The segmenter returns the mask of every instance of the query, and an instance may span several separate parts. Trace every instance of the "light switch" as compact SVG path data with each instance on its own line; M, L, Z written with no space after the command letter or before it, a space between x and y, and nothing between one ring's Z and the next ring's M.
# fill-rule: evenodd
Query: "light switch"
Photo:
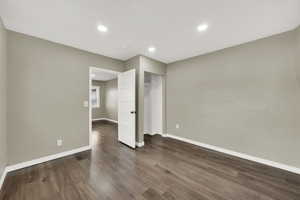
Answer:
M61 140L63 139L58 139L57 142L57 146L62 146L63 141Z
M176 129L179 129L180 127L180 125L178 124L176 124Z
M88 101L84 101L83 104L84 107L88 107L89 105Z

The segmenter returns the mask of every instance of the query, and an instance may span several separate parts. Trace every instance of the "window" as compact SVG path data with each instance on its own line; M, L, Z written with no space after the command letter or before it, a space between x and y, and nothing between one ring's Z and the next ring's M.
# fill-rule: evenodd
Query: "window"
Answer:
M100 87L98 86L94 86L92 87L91 96L91 102L92 108L99 108L100 106Z

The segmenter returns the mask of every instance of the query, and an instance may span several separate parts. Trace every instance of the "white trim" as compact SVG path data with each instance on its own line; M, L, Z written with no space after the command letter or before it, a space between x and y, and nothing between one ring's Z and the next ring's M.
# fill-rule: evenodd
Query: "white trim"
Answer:
M5 179L8 172L7 170L7 166L6 168L4 168L2 175L0 179L0 192L3 185Z
M88 94L89 94L88 98L89 104L88 111L89 109L89 120L88 124L89 128L89 144L91 147L92 143L92 111L91 100L91 96L92 80L92 73L93 67L90 67L89 70L89 76L88 74L89 79L89 83Z
M95 121L101 121L106 119L104 118L96 118L91 120L94 122Z
M105 121L109 121L114 123L118 123L118 121L112 119L106 118L95 118L97 119L92 119L93 123L95 121L100 121L104 120Z
M300 168L295 167L287 165L261 158L260 158L242 153L237 152L230 150L207 144L198 142L193 140L180 137L174 135L166 134L165 137L167 137L182 141L188 143L192 144L209 149L217 151L223 153L227 154L244 159L267 165L273 167L288 171L298 174L300 174Z
M118 123L118 121L112 119L104 118L104 120L109 121L114 123Z
M136 146L139 147L143 147L144 145L144 141L142 142L136 142Z
M100 98L101 100L100 93L100 86L95 86L93 84L91 90L96 90L96 92L97 100L96 105L92 105L92 108L100 108L100 103L101 105Z
M114 74L118 74L117 75L121 73L122 72L107 69L97 67L91 66L90 65L90 69L94 71L95 70L99 72L105 72Z
M144 135L151 135L152 136L158 134L159 135L161 134L156 133L144 132Z
M147 134L145 131L144 135L148 135L152 136L157 135L161 135L163 137L167 137L167 134L161 133L151 133L147 132Z
M17 170L28 167L38 164L53 160L71 155L81 152L86 151L91 149L91 146L85 146L83 147L82 147L68 151L67 151L52 155L43 157L29 161L24 162L9 166L6 167L6 171L9 172Z

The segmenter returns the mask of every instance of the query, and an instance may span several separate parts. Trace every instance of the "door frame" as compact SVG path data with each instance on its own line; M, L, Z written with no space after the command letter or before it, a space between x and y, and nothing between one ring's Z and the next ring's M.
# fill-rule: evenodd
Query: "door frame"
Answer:
M93 70L99 71L102 72L107 72L115 74L119 75L118 74L122 73L122 72L106 69L99 67L90 66L89 69L88 79L89 83L88 92L88 101L89 119L88 121L89 125L89 146L92 147L92 113L91 98L92 80L92 74Z

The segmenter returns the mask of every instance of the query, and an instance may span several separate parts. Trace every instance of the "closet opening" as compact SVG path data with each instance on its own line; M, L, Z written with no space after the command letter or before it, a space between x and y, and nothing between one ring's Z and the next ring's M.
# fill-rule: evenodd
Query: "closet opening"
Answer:
M163 132L163 125L162 121L163 121L162 117L163 113L163 93L162 80L162 76L155 74L147 72L145 72L144 85L144 134L154 135L157 134L162 134Z

